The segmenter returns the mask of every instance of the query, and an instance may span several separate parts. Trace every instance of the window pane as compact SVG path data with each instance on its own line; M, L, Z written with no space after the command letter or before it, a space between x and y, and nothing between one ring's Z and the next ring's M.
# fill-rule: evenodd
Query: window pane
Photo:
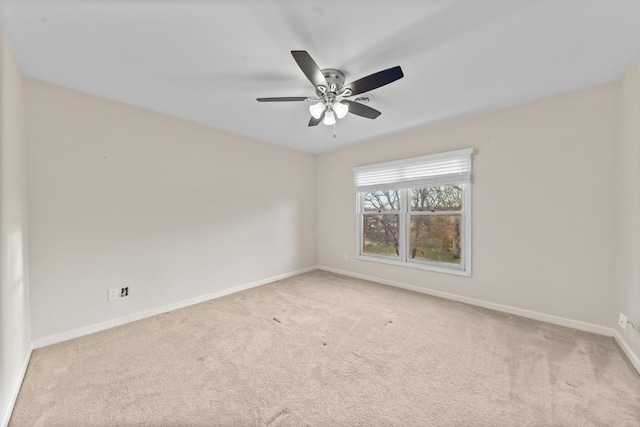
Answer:
M410 215L410 240L409 255L410 259L461 264L461 240L460 231L461 215Z
M399 198L399 190L389 190L385 191L367 192L363 193L364 199L363 207L365 212L371 212L398 211L400 207Z
M411 189L410 207L412 211L458 211L462 210L462 185L458 184L452 185L444 185Z
M398 242L398 237L399 215L395 214L384 214L380 215L363 215L363 232L362 253L367 254L391 256L396 257L399 255Z

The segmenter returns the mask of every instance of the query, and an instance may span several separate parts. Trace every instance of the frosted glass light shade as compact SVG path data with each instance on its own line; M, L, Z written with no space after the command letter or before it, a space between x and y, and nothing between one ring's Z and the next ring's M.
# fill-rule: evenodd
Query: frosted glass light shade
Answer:
M338 119L341 119L345 117L348 112L349 108L348 104L346 104L339 102L337 102L333 104L333 110L335 113Z
M325 115L323 123L326 125L332 125L336 123L336 121L335 116L333 111L328 111Z
M315 104L312 104L309 108L311 114L315 119L319 119L322 115L325 109L325 106L323 102L319 102Z

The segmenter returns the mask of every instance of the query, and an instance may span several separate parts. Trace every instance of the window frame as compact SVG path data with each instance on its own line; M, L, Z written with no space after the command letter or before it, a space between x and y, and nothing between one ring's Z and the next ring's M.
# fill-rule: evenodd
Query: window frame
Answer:
M452 179L428 186L451 185L460 185L462 189L462 209L458 211L442 211L434 212L410 211L410 193L412 188L420 188L415 186L409 187L400 183L396 189L388 185L388 189L399 191L400 209L398 213L398 235L399 255L396 257L363 253L364 221L364 215L378 215L383 212L364 212L364 194L370 191L364 190L360 191L356 190L356 259L443 273L467 277L471 277L472 269L472 184L470 179ZM438 215L461 215L460 222L460 233L461 257L460 264L455 264L442 262L411 259L409 255L410 247L410 235L411 231L410 222L412 215L440 216ZM393 214L391 211L384 214Z

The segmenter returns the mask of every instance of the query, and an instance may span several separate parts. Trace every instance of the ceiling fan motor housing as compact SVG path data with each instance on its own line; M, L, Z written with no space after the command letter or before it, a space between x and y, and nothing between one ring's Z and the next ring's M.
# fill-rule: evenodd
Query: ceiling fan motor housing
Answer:
M335 69L321 69L322 73L326 80L328 85L327 89L331 92L338 93L340 89L344 86L345 78L344 73L339 70ZM317 90L319 96L322 96L321 91Z
M339 70L335 69L323 69L322 72L329 85L335 84L339 88L343 86L345 81L345 77L344 73Z

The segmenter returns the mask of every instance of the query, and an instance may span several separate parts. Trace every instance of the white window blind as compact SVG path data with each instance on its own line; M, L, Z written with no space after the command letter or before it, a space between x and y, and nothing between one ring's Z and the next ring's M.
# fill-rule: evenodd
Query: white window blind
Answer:
M421 187L443 184L463 182L467 183L471 181L472 159L473 149L466 149L432 155L353 168L356 192L364 192Z

